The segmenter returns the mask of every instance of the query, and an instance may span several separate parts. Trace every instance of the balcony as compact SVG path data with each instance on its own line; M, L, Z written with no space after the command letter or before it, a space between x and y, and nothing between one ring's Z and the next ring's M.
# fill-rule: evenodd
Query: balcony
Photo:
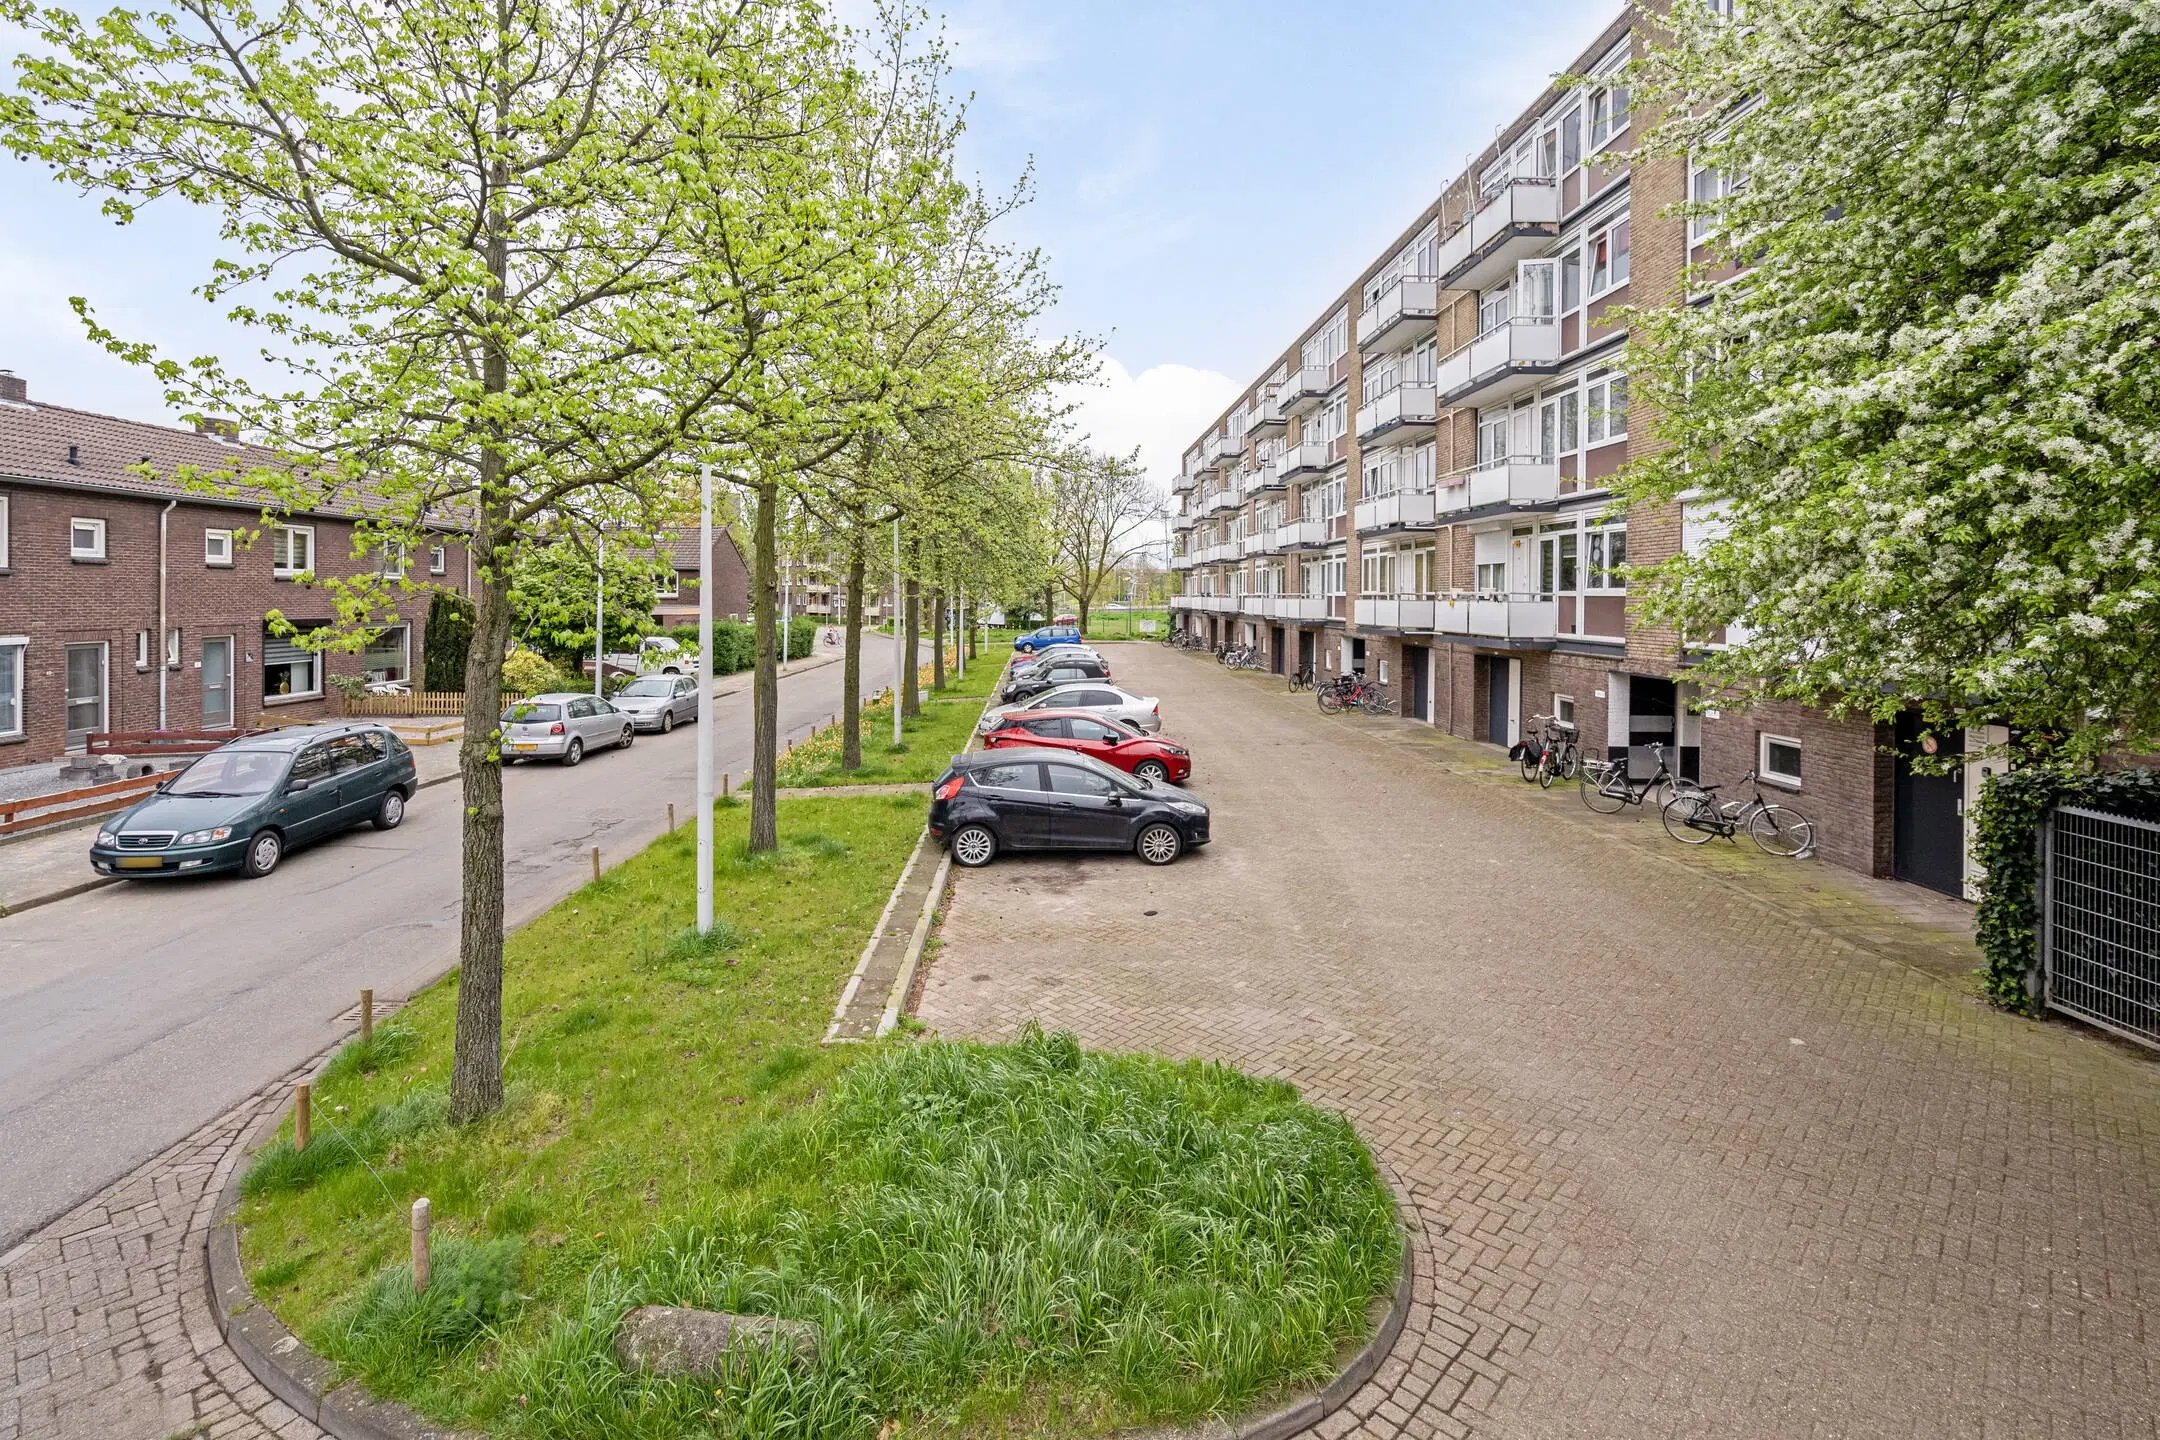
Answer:
M1286 481L1282 478L1277 460L1269 459L1262 462L1256 470L1250 472L1242 490L1248 496L1281 491L1286 488Z
M1208 438L1203 454L1203 468L1210 470L1222 470L1233 468L1242 457L1243 444L1219 433Z
M1197 610L1199 597L1179 594L1171 596L1169 602L1170 608L1174 611L1190 611Z
M1330 465L1328 446L1320 442L1308 441L1294 446L1286 446L1277 457L1275 463L1278 480L1284 484L1306 478L1324 475Z
M1170 517L1173 529L1181 532L1190 530L1197 524L1200 517L1196 512L1188 512L1182 511Z
M1528 593L1462 593L1438 597L1435 633L1495 642L1550 642L1557 637L1558 601Z
M1561 343L1558 323L1547 318L1518 318L1501 324L1443 359L1438 366L1436 388L1442 409L1472 404L1484 408L1509 401L1534 388L1540 379L1558 372Z
M1558 184L1548 179L1520 179L1508 183L1482 202L1470 219L1442 241L1439 253L1440 284L1446 289L1483 290L1510 277L1521 260L1534 257L1557 237L1561 203Z
M1199 563L1198 552L1173 554L1170 558L1169 568L1175 571L1189 570Z
M1359 628L1402 632L1431 633L1436 629L1438 601L1431 597L1393 595L1360 597L1355 603L1354 615Z
M1271 389L1258 403L1248 419L1245 435L1248 440L1259 438L1273 438L1284 433L1287 426L1287 418L1275 392Z
M1329 614L1328 601L1323 595L1269 595L1264 613L1268 618L1291 621L1314 622L1327 620Z
M1317 408L1325 402L1332 388L1328 370L1324 367L1314 366L1293 370L1277 391L1276 404L1284 415L1298 415Z
M1266 547L1267 532L1256 532L1243 537L1238 543L1240 556L1247 557L1260 554Z
M1264 604L1268 597L1257 594L1249 594L1238 597L1238 608L1241 614L1257 617L1264 615Z
M1473 514L1540 509L1553 505L1559 497L1558 464L1524 456L1503 457L1442 478L1438 498L1438 514L1451 519Z
M1436 519L1436 496L1431 490L1400 490L1359 502L1354 511L1355 527L1360 533L1432 526Z
M1330 542L1330 526L1327 521L1314 519L1289 523L1268 532L1266 550L1271 551L1283 551L1325 548Z
M1235 487L1226 485L1215 489L1207 494L1203 501L1200 513L1206 515L1235 511L1241 505L1241 497Z
M1406 277L1389 286L1357 319L1357 344L1361 351L1391 352L1406 349L1432 330L1437 316L1439 286L1435 280Z
M1383 393L1358 411L1357 430L1361 445L1369 444L1386 436L1394 436L1391 444L1430 432L1436 424L1436 391L1432 384L1420 382L1404 382Z

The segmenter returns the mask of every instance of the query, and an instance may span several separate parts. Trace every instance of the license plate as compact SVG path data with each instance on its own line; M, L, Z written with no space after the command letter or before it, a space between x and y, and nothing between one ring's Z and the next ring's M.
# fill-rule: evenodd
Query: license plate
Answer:
M508 747L514 751L530 751L538 749L537 743L526 743L514 742Z
M117 862L119 868L128 869L161 869L163 863L161 858L155 857L122 857Z

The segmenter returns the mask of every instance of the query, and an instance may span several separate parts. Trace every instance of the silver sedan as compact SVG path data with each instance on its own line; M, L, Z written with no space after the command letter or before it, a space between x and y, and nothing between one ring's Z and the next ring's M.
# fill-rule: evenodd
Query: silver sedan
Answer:
M978 732L987 734L1008 716L1030 711L1078 709L1099 711L1149 734L1159 732L1162 723L1157 698L1137 695L1101 680L1082 680L1061 685L1017 703L990 709L978 726Z
M630 717L594 695L575 693L547 693L509 704L501 717L502 759L505 764L521 759L557 758L565 767L577 765L588 750L603 746L630 747L636 730Z
M630 716L637 730L668 733L678 724L693 723L697 717L699 679L693 675L658 674L640 677L629 682L611 699L615 708Z

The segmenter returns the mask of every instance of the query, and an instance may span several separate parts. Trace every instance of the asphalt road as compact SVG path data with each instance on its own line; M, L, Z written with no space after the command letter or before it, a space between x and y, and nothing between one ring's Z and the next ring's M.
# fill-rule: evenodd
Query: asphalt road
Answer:
M360 829L292 855L265 880L229 878L109 887L0 920L0 1251L335 1041L363 985L385 1000L420 988L455 963L460 889L459 807L455 782L422 791L395 832ZM670 801L685 824L695 815L695 729L640 737L631 750L594 753L577 769L524 765L504 773L507 817L506 910L512 926L531 918L590 878L590 847L600 846L604 862L634 853L663 832ZM828 663L782 679L782 735L799 736L838 710L842 666ZM715 701L715 767L740 779L750 762L750 697L748 684ZM863 687L872 693L891 682L890 647L866 646Z

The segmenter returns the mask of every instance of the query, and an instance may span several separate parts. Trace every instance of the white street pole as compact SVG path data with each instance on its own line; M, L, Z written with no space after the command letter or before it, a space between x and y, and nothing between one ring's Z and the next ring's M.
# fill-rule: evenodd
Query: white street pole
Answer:
M596 550L595 667L594 692L596 697L604 697L605 650L604 645L604 530L599 532Z
M956 674L964 680L966 670L966 658L965 654L966 636L961 628L965 621L966 611L965 593L963 588L956 595L954 606L954 619L952 628L955 638Z
M900 521L896 516L893 527L893 595L892 614L894 630L895 671L893 685L893 744L901 744L903 739L901 712L902 681L910 658L905 655L905 636L902 618L902 591Z
M790 651L789 640L792 614L791 599L791 563L783 554L782 565L782 584L779 659L778 670L784 674Z
M697 844L696 925L700 935L710 932L714 921L713 867L714 743L712 716L713 669L712 512L713 470L710 464L701 467L701 508L699 578L699 697L697 715Z

